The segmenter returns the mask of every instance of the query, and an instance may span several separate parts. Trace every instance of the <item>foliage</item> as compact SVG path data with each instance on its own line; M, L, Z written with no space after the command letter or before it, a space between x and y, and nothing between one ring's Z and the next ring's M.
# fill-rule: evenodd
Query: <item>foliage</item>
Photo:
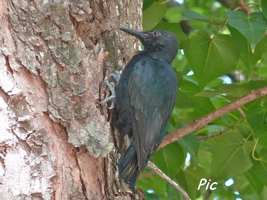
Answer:
M267 0L228 1L200 0L173 1L155 0L144 0L143 30L160 29L168 30L175 33L181 47L173 64L179 78L179 88L176 105L167 128L167 133L182 127L202 116L211 112L222 106L238 99L250 91L267 85ZM186 190L192 199L251 199L258 200L267 199L267 98L262 98L244 106L238 111L229 113L179 141L164 148L153 155L152 159L157 166ZM138 184L146 193L146 199L158 199L162 200L181 199L180 194L171 187L168 183L156 176L151 171L147 170L140 176ZM217 189L211 193L204 190L197 191L197 186L201 178L208 178L219 183ZM224 183L231 178L234 182L230 186ZM245 3L240 7L240 1Z

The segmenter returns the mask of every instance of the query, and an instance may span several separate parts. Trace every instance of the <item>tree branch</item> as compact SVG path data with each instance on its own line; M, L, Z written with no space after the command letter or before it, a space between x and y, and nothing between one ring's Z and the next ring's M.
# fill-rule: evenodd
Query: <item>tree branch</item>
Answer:
M158 168L153 162L149 161L148 162L147 167L149 168L156 174L166 181L171 185L179 192L181 193L184 199L185 200L190 200L190 198L186 191L177 183L174 181Z
M192 132L197 130L203 127L211 122L227 113L237 109L246 104L259 98L267 95L267 87L265 87L254 91L252 91L247 95L237 100L236 101L216 110L213 112L193 122L187 126L183 128L181 128L171 133L166 136L165 137L163 141L158 148L162 148L169 144L174 142L191 133Z
M238 0L240 1L234 0L235 1L231 0L215 0L218 1L222 5L227 8L234 10L236 9L240 10L244 12L248 15L250 13L250 9L249 7L244 0Z

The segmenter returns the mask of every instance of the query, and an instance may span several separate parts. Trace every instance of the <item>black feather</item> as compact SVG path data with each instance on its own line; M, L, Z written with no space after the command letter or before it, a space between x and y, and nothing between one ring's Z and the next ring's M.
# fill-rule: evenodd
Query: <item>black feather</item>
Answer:
M176 54L178 46L174 37L169 33L160 31L148 32L137 32L126 29L123 30L138 37L144 45L145 49L141 52L132 58L125 68L121 76L119 83L116 87L116 99L114 113L116 117L112 122L122 135L128 135L131 143L126 152L120 159L118 164L120 177L133 189L137 178L140 172L145 167L150 156L158 146L162 140L164 135L164 129L175 103L177 84L176 76L170 65Z

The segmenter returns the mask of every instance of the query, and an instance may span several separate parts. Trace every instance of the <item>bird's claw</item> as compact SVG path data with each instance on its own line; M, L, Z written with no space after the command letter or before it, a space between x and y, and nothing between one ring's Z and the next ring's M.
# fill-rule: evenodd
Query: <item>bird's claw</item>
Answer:
M116 71L112 73L111 73L109 77L104 80L103 84L108 90L110 94L111 95L107 96L102 100L100 102L101 105L107 104L107 108L109 109L113 109L114 108L115 98L116 98L115 87L118 83L120 78L121 71Z
M109 82L109 80L105 80L103 84L107 87L110 93L110 95L106 97L102 100L100 102L101 105L103 105L107 103L107 104L110 103L107 108L109 109L113 109L114 107L114 101L116 97L115 90L115 84L113 82Z

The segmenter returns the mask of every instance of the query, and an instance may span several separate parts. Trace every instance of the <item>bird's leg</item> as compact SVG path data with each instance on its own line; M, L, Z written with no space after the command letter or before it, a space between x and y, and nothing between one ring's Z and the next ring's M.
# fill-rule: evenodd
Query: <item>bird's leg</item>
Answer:
M117 70L113 72L110 74L109 80L110 78L115 84L116 86L118 84L120 79L121 73L121 71Z
M115 91L115 87L118 83L120 78L121 71L115 71L111 73L109 77L104 80L103 84L108 90L110 94L110 95L106 97L102 100L100 102L102 105L106 103L108 104L108 109L113 109L114 107L115 100L116 96Z
M99 102L102 104L112 101L116 96L115 91L115 85L114 83L109 81L110 80L104 80L104 84L108 89L110 93L110 96L108 96L104 99L101 101Z

